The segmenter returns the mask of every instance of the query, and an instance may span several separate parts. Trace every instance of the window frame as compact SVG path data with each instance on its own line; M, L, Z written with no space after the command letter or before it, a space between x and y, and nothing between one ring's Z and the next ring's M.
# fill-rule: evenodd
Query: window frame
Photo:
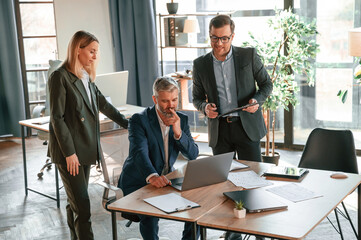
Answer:
M43 72L49 70L46 67L42 68L26 68L25 53L24 40L27 39L51 38L54 38L56 42L55 56L57 56L58 46L57 40L56 23L55 15L54 2L52 1L28 1L14 0L15 15L18 39L20 63L23 87L24 99L26 119L28 119L32 117L30 112L31 106L36 105L44 105L46 100L40 100L30 101L29 94L28 81L27 74L30 72ZM20 6L23 4L52 4L54 13L54 19L55 35L34 35L24 36L23 32L21 15Z

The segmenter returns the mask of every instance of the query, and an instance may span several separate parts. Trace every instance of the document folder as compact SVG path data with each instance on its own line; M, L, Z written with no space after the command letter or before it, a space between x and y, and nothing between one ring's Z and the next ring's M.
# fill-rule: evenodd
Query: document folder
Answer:
M301 178L310 171L308 169L293 167L286 167L276 166L268 169L264 172L263 176L270 177L276 177L283 178L296 179L296 180Z
M185 198L175 193L171 193L167 194L154 197L144 199L144 201L165 212L169 214L169 213L178 212L198 207L200 207L200 205Z
M223 117L229 114L240 111L243 109L247 108L251 106L253 106L259 104L260 106L264 103L262 102L256 102L254 103L246 104L246 105L239 107L233 109L229 111L218 116L218 118Z

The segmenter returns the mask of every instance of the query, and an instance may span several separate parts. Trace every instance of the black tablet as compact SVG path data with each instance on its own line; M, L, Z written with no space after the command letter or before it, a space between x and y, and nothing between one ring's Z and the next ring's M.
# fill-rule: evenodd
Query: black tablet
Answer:
M299 179L309 172L308 169L293 167L286 167L277 166L270 168L265 172L264 172L263 176L277 177L295 179Z

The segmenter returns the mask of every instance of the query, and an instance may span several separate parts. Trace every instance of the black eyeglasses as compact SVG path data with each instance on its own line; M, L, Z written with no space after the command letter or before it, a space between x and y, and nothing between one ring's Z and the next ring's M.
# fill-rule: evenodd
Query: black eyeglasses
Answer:
M232 35L232 33L229 37L225 36L221 37L214 36L210 36L210 38L211 42L216 43L217 43L220 39L222 43L228 43Z

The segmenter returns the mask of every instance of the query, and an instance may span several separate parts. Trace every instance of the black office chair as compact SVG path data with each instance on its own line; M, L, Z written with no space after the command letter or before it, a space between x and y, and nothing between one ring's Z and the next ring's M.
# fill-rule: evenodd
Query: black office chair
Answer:
M310 133L306 144L298 167L334 171L339 171L358 174L358 170L356 154L354 140L352 132L349 130L332 130L317 128ZM345 214L341 211L338 207L334 210L339 230L337 230L333 223L328 219L337 232L341 235L341 239L344 239L343 236L338 216L338 212L347 219L348 219L355 234L358 240L358 236L354 226L350 218L343 201L342 204Z

